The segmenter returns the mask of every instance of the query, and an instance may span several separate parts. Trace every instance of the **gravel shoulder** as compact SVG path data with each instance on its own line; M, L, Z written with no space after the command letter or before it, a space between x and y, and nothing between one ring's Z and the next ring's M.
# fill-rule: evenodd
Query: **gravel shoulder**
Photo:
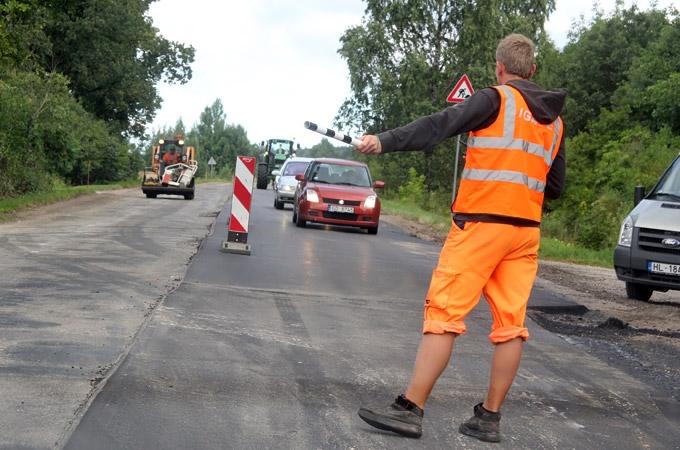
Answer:
M192 258L226 201L229 189L226 184L198 185L196 199L192 201L171 197L146 199L138 188L107 191L21 212L14 221L0 224L0 320L0 448L52 448L57 446L86 407L98 388L124 356L152 310L180 283Z
M534 309L530 307L528 315L541 326L566 338L576 345L582 346L609 364L622 369L639 379L658 388L661 393L675 402L680 402L680 386L677 381L680 377L680 291L655 292L649 303L631 300L626 297L624 283L618 280L613 269L542 260L539 265L539 271L536 286L547 290L556 296L569 300L585 307L578 310L569 311ZM380 219L401 228L410 234L419 238L442 243L445 236L432 228L398 216L384 215Z

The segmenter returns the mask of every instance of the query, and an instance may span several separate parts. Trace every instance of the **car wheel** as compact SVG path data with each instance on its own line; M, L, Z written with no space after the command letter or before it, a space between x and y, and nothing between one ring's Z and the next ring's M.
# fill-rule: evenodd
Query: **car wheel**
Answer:
M194 194L192 193L190 194L185 194L184 197L185 200L193 200L194 198Z
M274 206L275 208L280 210L284 209L284 203L280 201L275 197L274 202Z
M648 286L636 283L630 282L626 282L626 292L629 299L644 301L648 301L651 297L653 292L652 288Z
M292 222L295 223L296 223L297 219L297 208L294 206L292 217Z
M302 228L306 227L306 223L307 221L303 219L303 218L299 212L298 211L295 215L295 219L294 219L296 226Z
M155 194L147 193L146 196L147 198L151 198L152 199L157 197L157 194Z
M371 227L367 228L368 234L371 235L377 235L378 231L378 226L374 227Z

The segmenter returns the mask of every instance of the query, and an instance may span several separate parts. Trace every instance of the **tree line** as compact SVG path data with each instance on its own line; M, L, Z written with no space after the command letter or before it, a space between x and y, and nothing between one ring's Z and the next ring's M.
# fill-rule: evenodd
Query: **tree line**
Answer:
M151 147L161 138L182 134L189 145L198 147L199 175L207 175L209 158L216 160L215 176L223 176L231 172L237 154L255 152L242 126L227 123L223 104L219 99L205 108L196 124L187 130L181 119L173 126L145 132L162 102L156 87L159 81L183 84L191 79L194 50L191 46L167 40L154 26L148 14L151 0L49 0L9 0L0 4L0 174L0 198L49 189L55 185L100 183L135 177L143 167L149 165Z
M547 205L543 229L549 235L597 249L614 246L621 221L632 205L633 186L640 184L650 187L680 150L680 45L680 18L677 10L652 8L643 12L635 6L626 9L619 3L610 15L599 12L588 23L582 20L574 24L565 47L560 50L549 38L543 25L555 6L553 0L483 0L473 3L448 0L367 0L363 24L344 31L338 52L348 63L352 93L337 113L336 124L342 128L373 133L403 125L420 116L446 108L445 97L462 73L468 73L476 89L494 85L494 54L498 40L512 32L523 33L536 41L538 70L534 81L549 89L564 88L569 92L563 116L567 133L567 189L563 198ZM393 195L403 186L409 186L409 199L414 197L413 186L423 186L416 202L434 210L446 210L450 202L455 158L455 139L449 139L431 151L384 155L379 158L366 158L375 177L386 180Z
M0 174L0 197L14 196L29 192L48 189L61 180L72 185L119 180L135 174L143 164L142 157L129 140L142 138L161 102L156 86L159 81L184 84L191 79L194 50L191 46L165 39L147 15L151 0L6 0L0 3Z
M139 145L143 150L147 164L150 160L150 153L152 146L157 144L158 140L178 135L183 135L187 144L197 148L198 168L197 175L202 177L211 175L222 178L229 177L233 172L237 156L255 154L260 150L249 142L246 130L240 125L228 123L223 103L220 99L216 99L211 105L205 107L200 116L198 121L188 130L181 117L173 127L165 127L155 130L148 139L143 140ZM212 157L215 162L214 170L211 174L208 163Z

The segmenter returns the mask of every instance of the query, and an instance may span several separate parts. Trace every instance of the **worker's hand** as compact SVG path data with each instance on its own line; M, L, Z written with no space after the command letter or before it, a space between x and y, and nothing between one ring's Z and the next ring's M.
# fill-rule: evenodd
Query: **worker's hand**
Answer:
M359 139L363 142L356 147L357 151L366 154L379 154L382 152L381 143L377 136L373 135L364 135Z

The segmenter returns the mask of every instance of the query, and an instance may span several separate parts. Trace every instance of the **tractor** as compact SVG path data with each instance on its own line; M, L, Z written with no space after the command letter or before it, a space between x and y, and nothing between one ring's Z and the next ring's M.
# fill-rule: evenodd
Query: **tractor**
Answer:
M145 168L142 184L142 191L149 198L156 198L159 194L183 196L187 200L193 200L195 193L195 177L198 167L195 148L191 146L185 146L184 136L179 135L169 139L160 139L157 145L153 146L151 157L151 167Z
M278 139L270 139L260 144L264 151L259 158L257 172L257 181L256 185L258 189L267 189L268 184L275 178L271 171L280 169L285 161L290 157L295 156L295 151L294 142L290 140ZM296 149L300 149L299 143Z

